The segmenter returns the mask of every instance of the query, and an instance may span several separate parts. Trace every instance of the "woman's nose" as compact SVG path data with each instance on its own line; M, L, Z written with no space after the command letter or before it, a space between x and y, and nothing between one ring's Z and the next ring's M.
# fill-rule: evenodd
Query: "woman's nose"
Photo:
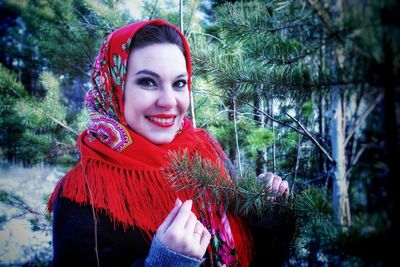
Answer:
M158 97L157 104L160 107L167 108L171 108L176 106L177 104L177 102L174 90L173 89L171 86L163 86L163 88L159 91L160 93Z

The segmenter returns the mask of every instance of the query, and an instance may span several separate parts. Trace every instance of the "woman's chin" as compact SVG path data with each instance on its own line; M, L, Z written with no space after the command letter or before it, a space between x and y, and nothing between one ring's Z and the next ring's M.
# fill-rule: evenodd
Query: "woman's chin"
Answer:
M144 136L145 138L154 144L159 145L168 144L172 142L174 140L175 134L169 133L164 133L160 134L151 134L147 136Z

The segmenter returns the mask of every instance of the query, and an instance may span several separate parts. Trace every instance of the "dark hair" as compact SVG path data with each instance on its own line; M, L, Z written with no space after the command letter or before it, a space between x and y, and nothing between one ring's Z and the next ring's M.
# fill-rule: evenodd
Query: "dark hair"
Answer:
M168 25L146 25L136 33L133 39L131 44L130 49L137 48L142 48L154 44L161 44L165 43L174 44L178 46L185 56L185 51L181 37L177 30L172 27Z

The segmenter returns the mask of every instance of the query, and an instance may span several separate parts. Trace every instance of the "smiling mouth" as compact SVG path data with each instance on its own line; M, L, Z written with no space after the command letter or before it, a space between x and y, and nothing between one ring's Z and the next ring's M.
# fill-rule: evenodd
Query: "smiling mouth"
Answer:
M167 128L172 127L175 123L176 115L166 115L160 114L162 115L149 116L145 116L146 119L153 124L160 127Z

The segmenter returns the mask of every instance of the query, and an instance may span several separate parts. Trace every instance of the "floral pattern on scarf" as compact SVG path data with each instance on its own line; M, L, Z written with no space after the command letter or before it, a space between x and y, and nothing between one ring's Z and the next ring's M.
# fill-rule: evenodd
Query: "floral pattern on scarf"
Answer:
M200 213L200 220L209 230L211 235L210 246L208 250L209 266L223 266L224 264L231 267L240 266L232 232L229 223L226 212L222 204L219 205L217 210L213 212L213 205L208 201L206 206L207 214Z
M125 125L124 117L122 116L118 92L123 95L123 90L125 85L127 62L129 51L129 46L131 39L122 45L120 50L115 52L111 52L110 42L113 36L113 32L105 37L93 66L92 79L93 88L88 91L85 97L85 105L89 115L89 121L87 131L109 147L117 151L122 151L133 142Z

